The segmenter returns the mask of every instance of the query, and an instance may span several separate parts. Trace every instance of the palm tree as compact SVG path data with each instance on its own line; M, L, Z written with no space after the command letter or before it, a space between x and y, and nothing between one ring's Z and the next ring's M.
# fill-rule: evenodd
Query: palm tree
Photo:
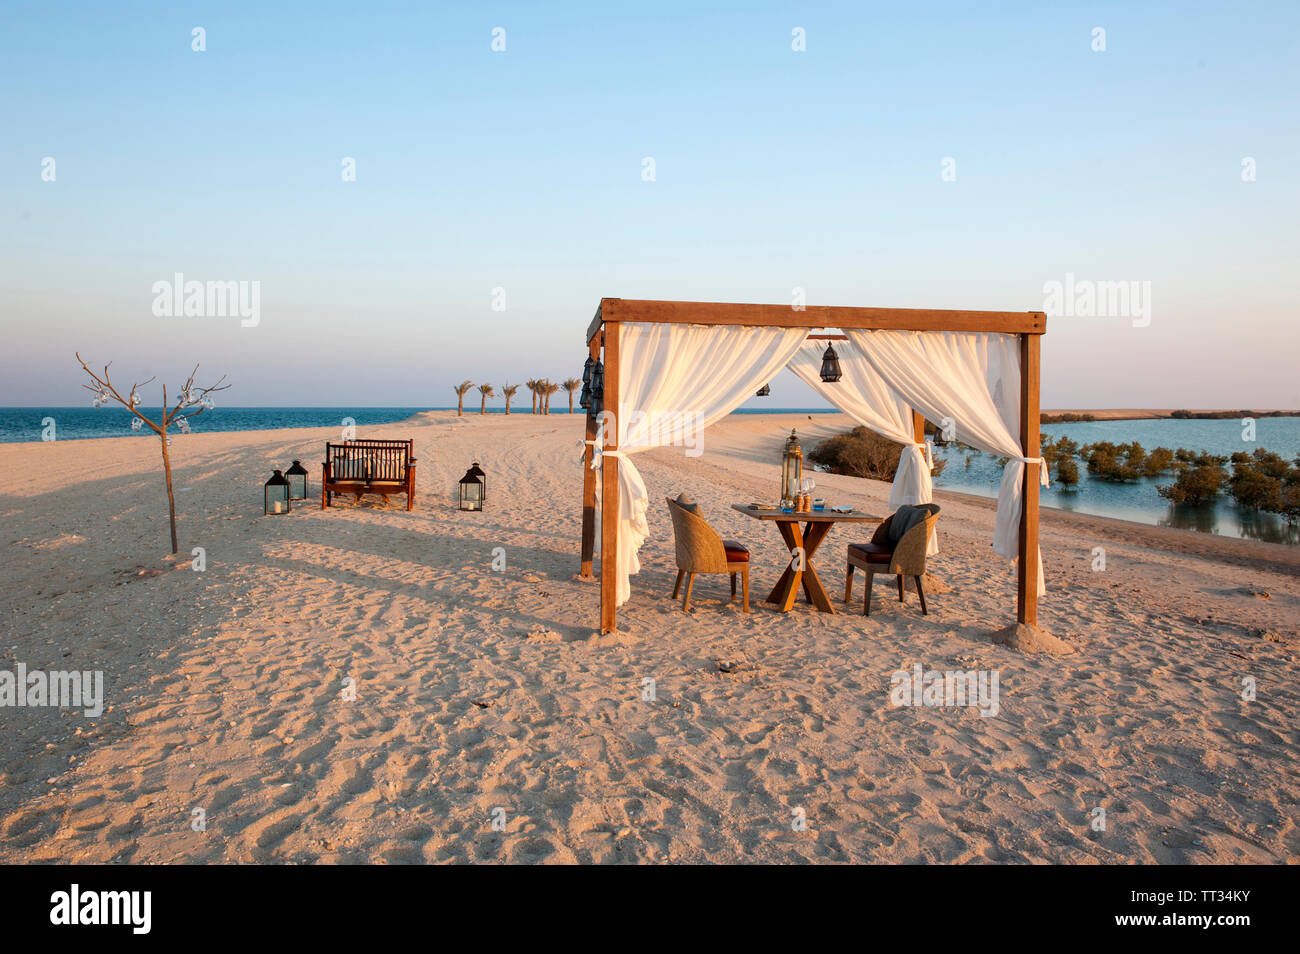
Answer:
M510 403L518 389L519 385L513 385L505 384L502 393L505 399L505 413L508 417L510 413Z
M467 380L452 388L458 396L458 416L463 416L463 403L464 395L474 386L472 381Z
M574 392L581 389L582 383L581 379L572 378L568 378L559 386L568 394L569 408L569 414L574 413L573 400L574 402Z
M542 391L545 396L545 401L543 413L549 414L550 397L559 390L559 385L549 382L549 380L543 380L542 385Z
M536 414L537 410L539 385L540 383L539 379L530 379L525 382L525 386L529 389L532 394L532 409L531 413Z
M487 383L476 385L481 394L481 404L480 415L485 414L486 408L486 398L495 396L494 386Z

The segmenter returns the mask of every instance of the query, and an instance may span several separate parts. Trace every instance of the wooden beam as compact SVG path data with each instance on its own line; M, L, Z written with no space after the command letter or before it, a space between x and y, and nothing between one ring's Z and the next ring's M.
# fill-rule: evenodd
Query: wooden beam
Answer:
M925 444L925 417L919 412L912 410L913 434L913 438L916 444Z
M789 305L776 305L612 299L607 297L600 302L604 320L609 321L614 313L620 321L846 329L930 330L1030 334L1043 334L1046 330L1046 315L1041 312L1014 312L813 306L797 311Z
M597 476L596 472L591 466L595 448L588 442L584 445L583 468L583 498L580 578L585 579L594 579L593 562L595 537L596 490ZM596 424L594 416L587 414L585 424L585 440L590 443L596 436ZM589 354L594 361L600 358L600 335L592 336L589 345Z
M1031 624L1037 623L1037 579L1039 567L1039 464L1025 464L1022 510L1019 535L1017 598L1017 617L1020 622ZM1031 458L1040 456L1040 353L1041 339L1038 335L1024 334L1020 342L1021 387L1020 392L1020 433L1023 456Z
M600 590L601 588L601 621L600 630L602 634L614 631L616 627L616 584L618 569L618 518L620 510L617 457L604 456L602 462ZM620 322L606 320L604 326L604 376L603 409L612 413L612 433L605 434L603 443L606 450L616 450L618 446L618 424L621 414L620 397Z
M596 336L603 321L603 310L602 305L598 305L597 309L593 318L589 323L586 335L586 340L589 344Z

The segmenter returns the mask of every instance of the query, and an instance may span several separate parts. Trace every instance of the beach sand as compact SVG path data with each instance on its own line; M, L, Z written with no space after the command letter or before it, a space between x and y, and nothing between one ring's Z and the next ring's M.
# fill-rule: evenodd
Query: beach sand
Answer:
M438 412L360 432L359 437L414 437L419 463L415 511L400 497L318 509L323 429L177 435L172 449L182 555L170 558L158 443L151 437L0 445L0 469L11 477L0 501L0 608L7 623L0 668L104 670L107 710L97 719L69 709L0 708L0 860L7 862L880 862L1285 862L1297 858L1300 563L1296 549L1044 510L1042 543L1049 591L1040 602L1040 623L1076 650L1069 656L1026 655L991 643L988 635L1014 619L1014 570L991 552L992 502L944 492L929 617L879 579L870 620L842 602L844 544L868 532L837 526L816 559L839 614L821 615L802 602L784 616L762 601L788 557L774 528L731 511L730 503L773 498L783 437L796 425L806 444L850 426L837 415L732 416L707 432L702 458L663 448L637 456L652 497L650 537L617 633L598 636L598 585L579 579L581 415L465 415ZM729 602L725 576L699 578L689 616L669 596L675 574L672 529L662 498L686 489L721 534L742 539L753 551L750 616ZM928 670L996 670L1000 711L890 705L890 674L918 663ZM285 517L261 516L261 482L296 457L308 465L316 495ZM883 515L887 484L819 474L818 494ZM486 512L456 512L454 485L476 456L489 474ZM191 548L205 548L206 570L191 570ZM1106 549L1106 570L1093 571L1093 547ZM1255 679L1257 699L1243 701L1243 677ZM1096 807L1106 809L1104 832L1089 825ZM655 701L643 701L644 679L654 679Z

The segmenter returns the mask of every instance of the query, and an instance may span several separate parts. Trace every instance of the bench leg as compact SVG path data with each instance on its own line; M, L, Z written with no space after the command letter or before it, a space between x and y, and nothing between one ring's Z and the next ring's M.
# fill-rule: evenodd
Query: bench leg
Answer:
M743 612L749 613L749 575L748 564L742 569L743 599Z

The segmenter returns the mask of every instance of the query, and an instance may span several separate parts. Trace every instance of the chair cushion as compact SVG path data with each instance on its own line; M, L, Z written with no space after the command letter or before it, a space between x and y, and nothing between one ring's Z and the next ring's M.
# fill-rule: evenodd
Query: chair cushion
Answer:
M367 459L364 453L356 451L345 452L335 455L332 475L335 479L344 480L364 480L368 475Z
M870 543L848 544L848 552L850 556L865 562L874 563L889 564L893 554L893 547Z
M723 539L723 543L728 562L748 562L750 557L749 552L746 547L737 541Z
M687 493L683 492L677 498L676 503L684 509L692 513L700 514L700 507Z

